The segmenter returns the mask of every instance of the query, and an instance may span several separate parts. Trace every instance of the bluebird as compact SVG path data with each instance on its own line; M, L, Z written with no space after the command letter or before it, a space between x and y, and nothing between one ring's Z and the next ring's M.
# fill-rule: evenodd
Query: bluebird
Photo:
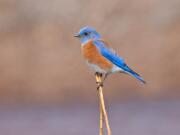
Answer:
M102 39L101 35L93 28L91 27L85 27L81 29L80 30L75 36L75 37L79 38L81 43L81 47L82 53L85 59L88 66L95 71L95 74L103 75L104 77L102 84L98 84L101 85L103 85L103 83L106 78L109 74L116 73L125 73L130 75L134 77L143 83L145 83L145 82L142 77L130 68L128 66L122 58L116 53L114 49L112 49L106 41Z

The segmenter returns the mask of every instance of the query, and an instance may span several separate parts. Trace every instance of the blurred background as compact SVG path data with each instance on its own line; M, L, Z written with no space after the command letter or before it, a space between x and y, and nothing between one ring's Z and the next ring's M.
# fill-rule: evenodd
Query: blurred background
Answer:
M98 134L98 100L94 75L87 67L81 55L80 48L80 42L72 36L82 27L87 26L91 26L95 27L118 53L123 57L130 67L139 73L147 81L147 85L143 85L133 78L122 74L111 75L106 81L104 90L107 106L110 116L110 120L114 134L133 135L167 135L171 134L175 135L180 133L180 59L180 0L116 0L112 1L104 0L93 0L89 1L77 0L0 0L0 115L0 134L5 135L14 135L18 134L35 135L52 135L61 134L65 135L76 134Z

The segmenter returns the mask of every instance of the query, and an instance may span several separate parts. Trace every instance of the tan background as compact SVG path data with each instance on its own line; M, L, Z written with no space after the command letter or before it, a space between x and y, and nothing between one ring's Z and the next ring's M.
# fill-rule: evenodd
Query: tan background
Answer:
M111 1L107 0L102 0L98 1L94 0L89 1L79 0L74 0L70 1L66 0L0 0L0 103L62 103L80 101L94 102L96 98L96 89L94 77L85 64L80 53L80 42L72 36L83 26L93 26L100 32L126 61L128 65L143 76L148 83L147 85L143 85L133 78L126 75L113 75L107 79L105 86L106 90L105 93L109 99L117 100L136 99L178 99L180 96L179 86L180 87L180 0L129 0L123 1L115 0Z

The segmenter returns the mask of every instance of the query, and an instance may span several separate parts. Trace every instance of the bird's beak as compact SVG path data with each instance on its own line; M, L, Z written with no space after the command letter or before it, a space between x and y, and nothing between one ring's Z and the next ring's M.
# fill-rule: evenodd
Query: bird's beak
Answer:
M78 34L76 34L73 36L79 38L81 36Z

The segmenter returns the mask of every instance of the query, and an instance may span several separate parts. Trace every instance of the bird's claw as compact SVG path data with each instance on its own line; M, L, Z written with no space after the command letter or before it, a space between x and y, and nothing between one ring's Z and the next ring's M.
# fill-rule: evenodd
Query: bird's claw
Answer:
M97 90L99 90L100 87L103 87L103 83L101 82L97 82L95 83L99 86L97 86Z
M102 77L103 75L103 74L96 72L95 75Z

